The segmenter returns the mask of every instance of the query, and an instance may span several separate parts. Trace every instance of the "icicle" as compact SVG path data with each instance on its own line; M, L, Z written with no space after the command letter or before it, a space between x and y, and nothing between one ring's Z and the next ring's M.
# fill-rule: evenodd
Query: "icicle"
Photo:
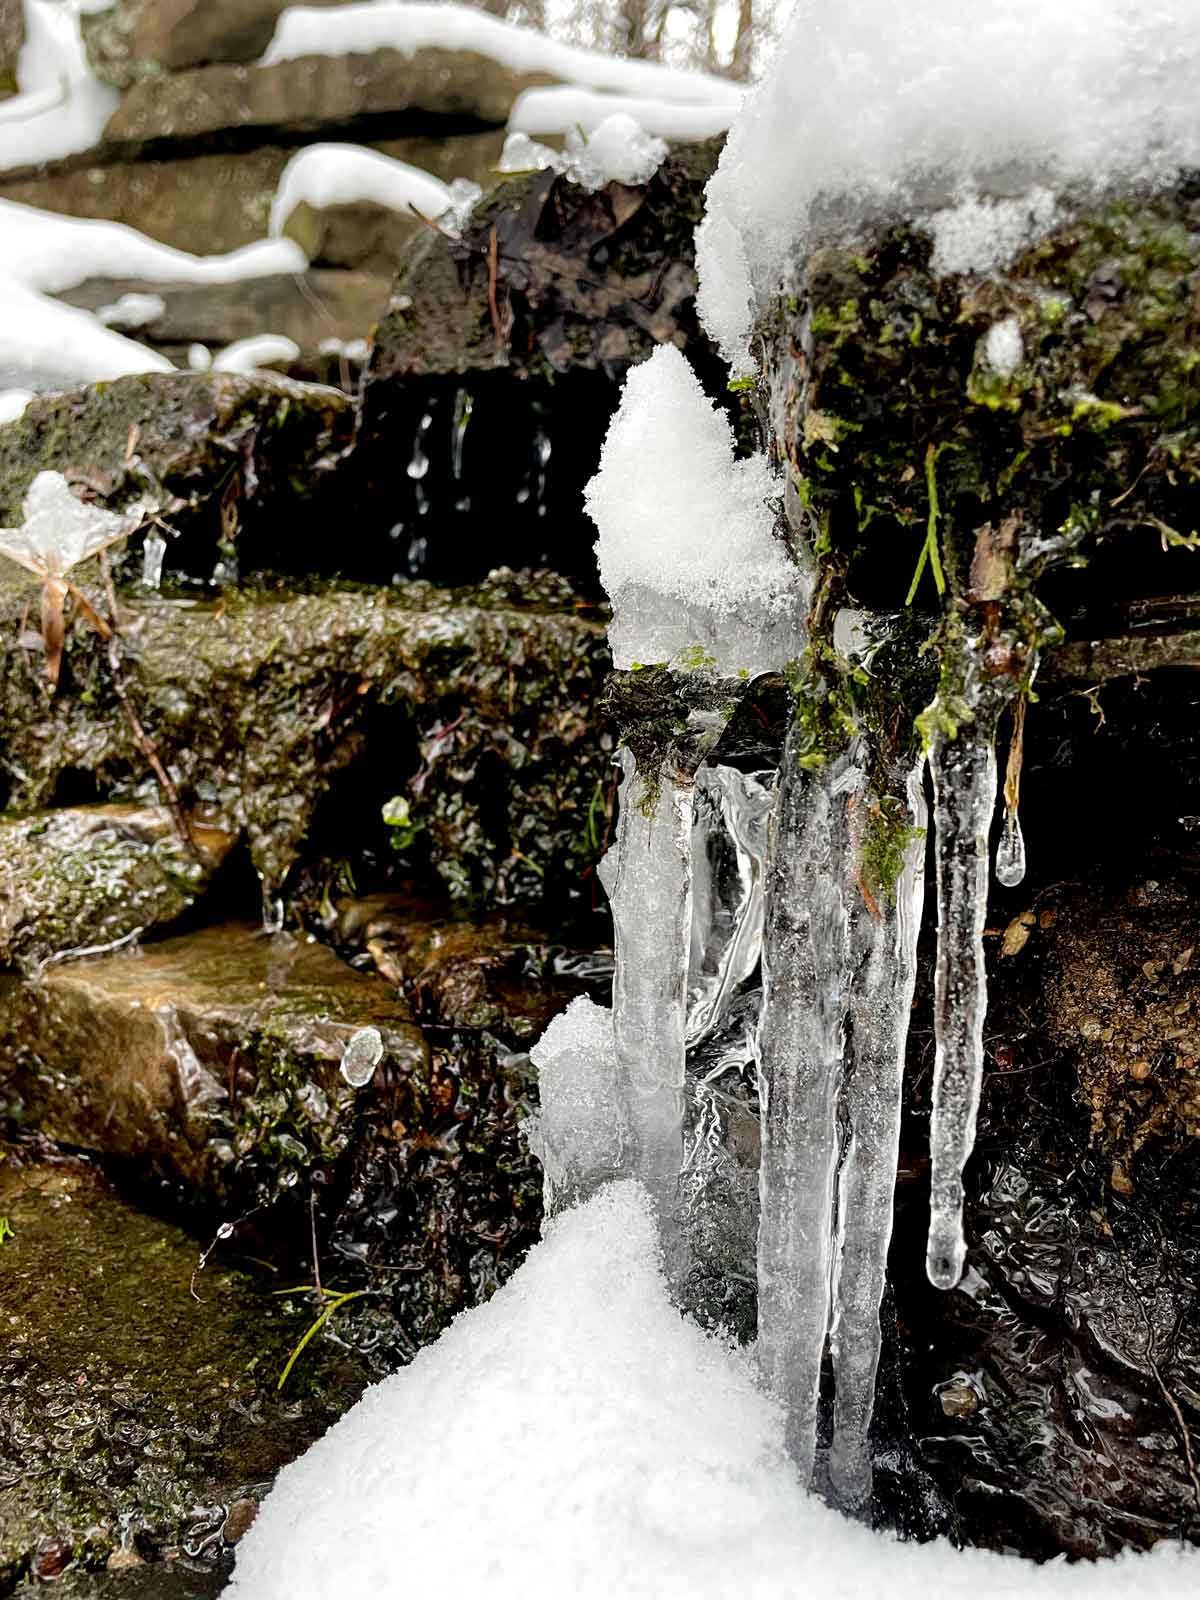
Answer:
M916 948L923 907L926 813L922 759L899 778L895 807L889 807L888 825L902 829L903 866L892 894L883 885L873 896L873 916L861 909L856 917L855 948L859 961L851 998L851 1072L846 1094L849 1139L839 1181L839 1238L831 1340L836 1386L833 1442L829 1464L831 1483L840 1503L851 1508L871 1497L872 1469L868 1445L881 1343L879 1311L884 1289L898 1159L903 1072L916 973Z
M799 728L794 722L785 745L779 803L767 879L764 948L764 1000L759 1039L762 1116L761 1213L758 1248L759 1320L758 1355L766 1383L788 1406L787 1443L804 1482L811 1478L816 1444L817 1396L830 1307L834 1183L838 1150L836 1109L843 1054L851 962L850 927L857 864L849 804L861 794L865 782L859 743L814 771L799 765Z
M152 532L147 535L143 549L143 569L142 580L144 587L156 592L160 588L165 555L167 547L166 542L158 533Z
M695 824L692 846L693 872L692 952L689 982L689 1010L686 1041L689 1051L720 1027L730 998L760 962L763 918L763 880L769 819L775 798L770 774L746 774L724 765L700 768L696 782Z
M1027 702L1023 696L1016 702L1013 715L1013 728L1004 788L1005 816L996 854L995 873L998 882L1005 887L1015 887L1023 881L1026 870L1025 844L1019 818L1020 778L1023 761L1024 727Z
M937 1288L952 1289L961 1276L966 1250L963 1228L963 1172L972 1150L983 1075L983 1034L987 998L983 940L987 903L988 839L997 790L997 768L992 740L970 726L951 738L940 735L933 740L930 762L934 785L938 923L934 1010L936 1043L931 1141L931 1209L927 1256L927 1276Z
M1003 887L1016 887L1023 881L1026 870L1025 844L1018 814L1015 810L1006 810L1000 839L997 846L995 864L995 877Z
M624 1122L629 1131L630 1148L623 1166L646 1182L659 1206L668 1252L681 1163L687 981L692 910L691 883L692 784L678 782L670 772L640 773L630 752L621 751L623 774L616 845L601 862L600 877L611 902L614 922L616 965L613 990L614 1036Z

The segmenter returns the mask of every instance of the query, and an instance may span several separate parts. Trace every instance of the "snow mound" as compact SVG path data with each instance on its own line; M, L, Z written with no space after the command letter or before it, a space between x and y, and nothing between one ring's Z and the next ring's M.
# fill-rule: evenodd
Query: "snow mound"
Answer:
M307 146L286 164L273 200L269 225L270 236L279 238L290 215L303 202L317 209L368 201L394 211L407 213L414 209L431 220L440 217L454 203L450 188L428 172L365 147L334 142Z
M529 1054L539 1074L540 1110L522 1125L526 1141L543 1166L546 1207L550 1211L562 1197L576 1198L604 1177L613 1177L619 1170L622 1152L622 1130L612 1011L580 995L551 1022Z
M210 370L246 374L250 374L272 364L289 364L299 360L301 353L299 346L290 338L284 335L264 333L233 342L213 357Z
M497 167L500 172L517 172L552 168L586 189L594 191L613 181L629 184L645 183L652 176L666 156L667 148L664 142L647 134L634 118L622 112L608 116L589 133L574 125L566 133L566 151L560 152L536 142L522 131L509 132Z
M1200 9L1190 0L920 0L904 5L875 0L798 0L770 69L741 111L708 190L708 217L698 234L704 319L730 360L748 371L751 309L778 286L790 258L817 224L867 211L926 210L980 193L1011 201L1033 188L1099 190L1118 183L1163 180L1200 163L1200 119L1195 116L1195 87L1200 78Z
M542 1600L877 1600L927 1600L930 1593L984 1600L1125 1600L1134 1584L1141 1600L1175 1600L1193 1590L1200 1559L1165 1542L1155 1553L1094 1564L1036 1566L1012 1557L901 1543L849 1521L802 1492L783 1448L783 1415L755 1386L747 1359L680 1316L668 1298L648 1196L635 1182L610 1185L586 1204L556 1220L510 1282L486 1305L464 1314L408 1367L376 1386L301 1460L285 1468L239 1549L228 1600Z
M735 119L738 100L718 100L683 103L671 99L610 93L566 85L526 90L517 97L510 112L508 128L535 136L567 136L580 130L589 135L618 114L634 121L649 136L690 143L724 133Z
M617 667L672 660L715 666L724 672L761 672L782 665L799 651L801 612L797 572L774 533L776 515L771 502L781 489L764 456L735 461L733 434L722 412L708 400L685 358L674 346L664 345L629 373L601 455L600 469L585 490L585 504L599 531L597 550L601 579L615 609L609 637Z

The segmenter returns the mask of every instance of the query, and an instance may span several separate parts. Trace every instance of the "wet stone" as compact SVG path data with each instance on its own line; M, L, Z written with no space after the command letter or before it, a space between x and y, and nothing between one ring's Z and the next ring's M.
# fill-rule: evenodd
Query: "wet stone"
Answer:
M189 819L189 840L183 840L169 811L161 806L111 805L67 808L20 817L0 817L0 965L33 968L46 959L76 950L110 945L177 918L193 904L232 849L237 835L196 817Z
M0 1162L0 1214L8 1218L11 1234L0 1247L0 1311L5 1359L0 1370L0 1591L28 1593L21 1580L56 1578L55 1592L68 1596L196 1597L214 1594L234 1522L245 1524L278 1468L304 1450L358 1396L366 1376L354 1359L331 1345L311 1344L280 1395L277 1376L312 1314L269 1293L275 1286L215 1258L197 1275L199 1246L175 1227L130 1209L90 1166L57 1158L26 1165L26 1153L9 1148Z
M418 1103L425 1092L427 1048L406 1003L381 981L350 969L324 946L282 935L272 938L247 925L224 925L99 958L52 967L36 982L0 979L0 1088L10 1121L77 1146L122 1158L139 1170L181 1182L210 1202L267 1200L319 1167L331 1169L348 1154L363 1112L355 1091L338 1071L349 1041L365 1026L377 1030L389 1078Z

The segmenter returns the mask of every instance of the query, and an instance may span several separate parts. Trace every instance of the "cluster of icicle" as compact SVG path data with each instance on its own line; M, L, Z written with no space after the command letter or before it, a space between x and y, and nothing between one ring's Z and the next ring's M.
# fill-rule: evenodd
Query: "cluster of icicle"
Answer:
M599 873L613 907L616 964L612 1012L581 998L555 1021L535 1050L543 1102L534 1140L546 1166L548 1204L561 1208L613 1175L639 1176L657 1201L668 1269L682 1284L693 1245L683 1190L714 1177L722 1163L720 1120L707 1116L705 1091L731 1061L748 1052L756 1069L762 1122L757 1244L758 1358L765 1384L787 1404L790 1449L807 1482L815 1464L820 1366L828 1342L837 1379L830 1484L843 1505L860 1506L872 1490L868 1442L881 1340L880 1321L898 1156L902 1080L923 902L926 814L923 757L885 775L865 734L822 765L804 765L793 727L779 773L744 773L707 760L721 730L711 724L692 730L690 762L675 748L660 769L644 771L624 749L617 838ZM733 449L679 352L663 349L633 375L589 497L623 650L633 651L627 594L650 640L662 641L684 616L703 658L728 677L769 671L800 654L812 579L793 570L790 629L780 623L778 583L760 609L757 649L753 603L735 585L722 589L702 547L682 575L672 547L671 511L687 516L686 538L721 540L731 515ZM950 1289L964 1268L962 1172L972 1147L982 1076L985 983L982 942L996 766L980 688L977 722L931 740L937 886L936 1049L929 1277ZM864 839L883 812L903 854L897 883L873 893L864 874ZM759 527L741 530L748 559L768 570L773 516L764 502ZM623 548L632 485L660 514ZM982 677L966 639L958 676L969 702ZM1017 881L1015 817L1005 830L1001 869L1007 882ZM746 989L761 963L761 1006L747 1027ZM651 556L657 534L670 555L656 573ZM696 650L678 652L677 666L698 659ZM709 459L695 458L701 434Z

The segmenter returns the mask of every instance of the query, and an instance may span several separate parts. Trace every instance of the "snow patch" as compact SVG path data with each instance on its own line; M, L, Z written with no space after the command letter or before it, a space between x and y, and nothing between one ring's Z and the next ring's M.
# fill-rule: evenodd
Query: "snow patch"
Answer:
M555 41L538 32L499 20L469 6L446 3L410 3L406 0L366 0L329 9L297 6L282 12L273 38L260 63L264 65L314 55L339 56L392 49L409 55L426 48L483 54L519 74L540 73L584 87L683 103L713 101L737 107L742 91L726 80L710 74L673 69L647 62L623 59Z
M1198 1557L1165 1539L1155 1552L1096 1563L1034 1565L1014 1557L901 1542L845 1519L802 1491L784 1451L782 1413L756 1389L748 1359L681 1317L668 1296L646 1193L629 1182L614 1184L553 1223L514 1277L487 1304L466 1313L406 1368L378 1384L301 1459L285 1468L239 1548L229 1600L394 1600L417 1594L424 1600L539 1600L566 1595L578 1600L812 1600L926 1600L930 1594L970 1595L972 1600L1125 1600L1134 1585L1141 1600L1176 1600L1194 1585Z
M614 1176L619 1171L621 1154L621 1126L612 1012L581 995L553 1019L529 1054L538 1071L540 1110L523 1124L525 1139L544 1167L546 1209L551 1212L561 1198L577 1198L602 1178Z
M985 338L985 353L988 363L997 374L1007 379L1017 372L1024 358L1024 346L1019 322L1016 317L1010 316L992 325Z
M684 103L664 98L616 94L569 86L528 89L518 96L510 112L508 128L540 137L567 136L579 130L589 134L615 115L629 116L648 135L681 142L695 142L726 132L735 118L738 102L734 100L718 100Z
M301 353L299 346L287 336L265 333L233 342L213 357L211 366L214 371L248 374L270 365L294 363L299 360Z
M94 78L88 66L75 11L57 0L24 0L26 37L17 62L18 94L0 104L0 171L53 160L86 150L100 142L105 126L119 103L118 91Z
M799 0L769 71L745 102L708 189L708 217L698 233L702 315L731 361L748 371L751 310L780 286L786 267L815 229L871 213L928 212L975 195L1018 201L1030 191L1098 191L1118 183L1170 181L1180 169L1200 166L1200 121L1195 114L1195 85L1200 79L1200 10L1189 0L927 0L902 6L881 0ZM991 218L1007 231L1014 212L994 209Z
M165 301L158 295L133 292L121 296L116 302L98 308L95 313L97 320L107 327L138 330L145 327L162 317L166 309Z
M430 219L436 219L453 206L451 188L420 168L364 147L348 144L325 143L308 146L287 162L271 205L269 235L278 239L296 206L305 203L316 209L367 202L401 213L417 212Z
M588 134L573 126L567 133L567 148L563 153L536 142L523 132L511 132L506 139L498 167L501 172L521 172L549 168L559 172L586 189L596 190L613 181L629 184L644 183L652 176L668 153L664 141L652 137L628 114L618 113L608 117Z

